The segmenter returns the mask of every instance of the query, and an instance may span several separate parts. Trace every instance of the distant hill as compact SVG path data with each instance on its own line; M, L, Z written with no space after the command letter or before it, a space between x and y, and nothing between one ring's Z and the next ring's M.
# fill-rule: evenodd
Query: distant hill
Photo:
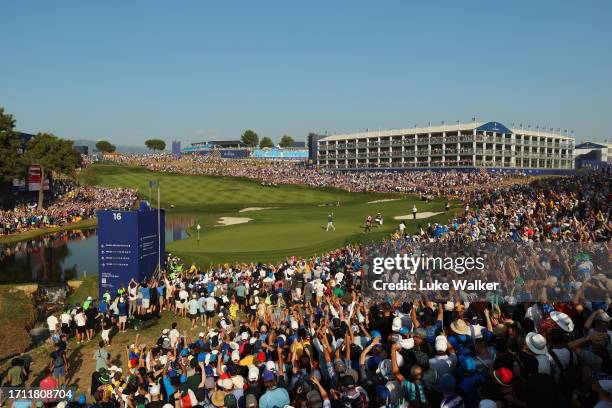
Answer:
M118 152L124 154L142 154L151 153L151 151L145 147L131 146L115 145ZM83 139L74 140L74 145L83 146L88 146L89 153L92 153L95 149L96 141L89 140Z

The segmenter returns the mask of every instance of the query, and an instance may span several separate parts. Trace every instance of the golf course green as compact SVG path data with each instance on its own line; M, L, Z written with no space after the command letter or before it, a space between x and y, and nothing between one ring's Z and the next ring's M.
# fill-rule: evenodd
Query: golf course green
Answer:
M397 194L359 193L327 188L315 188L284 184L279 187L263 187L257 181L227 177L193 176L154 172L143 168L96 164L83 171L80 176L81 182L92 185L138 188L141 199L149 199L149 180L160 180L161 206L167 210L167 220L177 217L193 219L188 238L168 244L166 250L200 266L229 262L263 262L276 261L291 256L312 256L350 244L378 240L397 229L399 222L395 216L410 216L406 222L409 230L416 230L419 224L425 226L429 223L447 221L449 214L444 214L445 198L426 203L413 196ZM378 211L385 217L383 226L372 228L372 232L364 233L364 221L368 214L375 216ZM326 231L327 217L332 211L336 231ZM422 219L412 220L412 208L415 203ZM152 195L152 205L157 206L155 189ZM200 224L199 241L196 227ZM458 204L451 207L451 211L458 209Z

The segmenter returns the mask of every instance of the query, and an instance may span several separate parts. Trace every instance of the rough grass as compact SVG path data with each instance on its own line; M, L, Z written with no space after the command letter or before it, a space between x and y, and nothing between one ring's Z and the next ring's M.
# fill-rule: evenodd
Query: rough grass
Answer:
M31 296L20 290L16 289L14 285L0 285L0 358L4 358L13 354L23 352L29 347L31 340L28 331L32 326L36 318L36 313Z
M135 341L136 335L139 335L139 344L146 344L150 346L156 342L163 328L170 328L173 322L177 322L179 331L188 338L193 340L203 328L199 326L192 330L189 319L178 317L166 310L155 325L144 330L136 331L129 329L127 333L117 333L113 331L111 335L111 345L105 349L111 354L111 363L123 369L123 375L127 374L127 365L126 348ZM98 342L102 339L98 333L91 341L78 344L73 338L69 342L68 358L70 366L67 376L67 383L71 386L76 386L80 394L85 393L89 401L92 401L89 393L91 382L91 375L95 370L95 361L93 357L98 348ZM51 345L45 344L33 350L30 354L33 358L32 373L26 386L37 387L42 377L41 373L49 362L49 355L52 350Z

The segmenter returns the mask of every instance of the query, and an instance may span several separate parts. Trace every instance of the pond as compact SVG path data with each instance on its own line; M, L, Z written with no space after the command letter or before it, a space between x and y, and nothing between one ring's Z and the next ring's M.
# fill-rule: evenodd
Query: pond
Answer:
M0 244L0 284L13 283L30 283L53 284L62 283L69 280L98 274L98 256L96 228L89 229L68 230L31 239L11 244ZM166 243L186 238L188 229L193 226L195 219L190 216L170 216L166 217L165 234Z

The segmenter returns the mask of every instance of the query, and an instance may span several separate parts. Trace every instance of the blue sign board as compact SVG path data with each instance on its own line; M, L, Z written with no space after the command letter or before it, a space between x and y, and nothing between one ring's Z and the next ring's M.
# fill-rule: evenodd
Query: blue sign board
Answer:
M137 281L152 277L160 261L162 269L165 265L165 210L159 211L146 208L137 211L109 210L101 210L97 212L98 226L98 246L99 280L100 296L109 288L112 295L116 294L121 284L126 286L132 278Z

